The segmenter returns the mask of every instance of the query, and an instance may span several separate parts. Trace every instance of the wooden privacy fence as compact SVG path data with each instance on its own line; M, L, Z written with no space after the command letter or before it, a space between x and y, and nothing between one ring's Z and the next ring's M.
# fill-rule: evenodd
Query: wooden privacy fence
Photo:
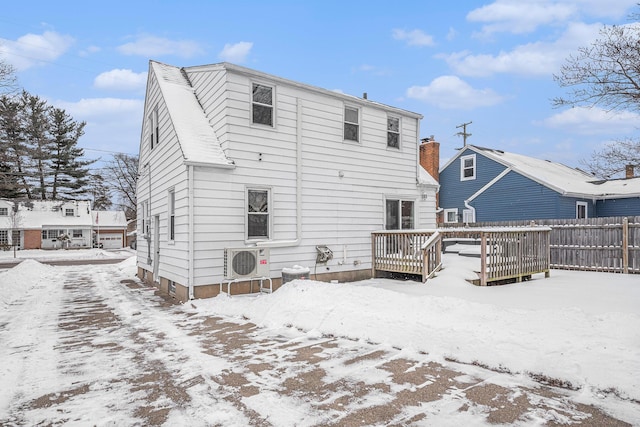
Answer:
M552 268L577 270L628 273L640 273L640 216L620 217L578 219L493 222L488 222L469 224L470 227L506 226L519 226L535 224L547 226L551 229L550 238L550 264Z
M547 278L549 274L549 237L550 229L546 227L480 229L476 228L402 231L381 231L372 233L372 274L375 278L379 272L388 272L421 275L423 283L441 268L442 237L468 238L479 239L481 244L479 284L485 286L489 284L513 279L520 281L532 274L544 272Z

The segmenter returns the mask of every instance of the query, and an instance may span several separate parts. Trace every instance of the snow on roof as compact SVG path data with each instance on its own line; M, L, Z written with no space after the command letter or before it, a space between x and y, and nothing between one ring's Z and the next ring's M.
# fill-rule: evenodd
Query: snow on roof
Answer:
M162 93L184 157L186 162L197 164L205 164L229 167L233 167L233 162L227 158L222 149L220 143L203 110L195 95L194 90L179 68L150 60L150 66L157 78L158 84Z
M466 146L472 150L498 162L527 177L565 195L574 196L581 196L593 198L603 198L619 196L630 197L640 196L640 178L636 178L620 180L598 181L595 177L583 171L569 167L560 163L535 158L513 153L470 145Z
M127 222L124 211L92 211L92 218L94 227L108 227L127 228Z
M431 176L423 167L419 167L418 170L418 184L423 185L439 186L438 180L437 182L434 177Z
M17 201L3 200L4 204L8 204L14 207L14 203L18 203L18 211L16 228L23 229L35 229L59 227L67 227L90 228L92 224L90 213L90 203L87 201L53 201L47 200L43 201L39 200ZM10 225L11 220L10 216L6 217L0 217L0 228L14 228ZM74 208L74 216L65 216L64 208Z

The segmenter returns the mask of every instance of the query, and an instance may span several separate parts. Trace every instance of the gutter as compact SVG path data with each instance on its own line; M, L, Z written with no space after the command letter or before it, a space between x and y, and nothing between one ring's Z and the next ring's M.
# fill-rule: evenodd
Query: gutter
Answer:
M255 243L256 246L261 247L290 247L297 246L300 244L302 237L302 116L302 101L297 97L296 110L297 110L296 123L296 240L260 241Z

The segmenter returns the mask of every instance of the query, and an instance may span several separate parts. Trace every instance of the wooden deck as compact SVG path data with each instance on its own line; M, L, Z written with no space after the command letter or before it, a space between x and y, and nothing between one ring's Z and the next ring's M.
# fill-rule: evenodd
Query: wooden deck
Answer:
M380 272L402 273L421 276L424 283L442 267L441 257L443 237L480 239L480 267L478 285L485 286L510 281L521 281L537 273L545 273L545 277L549 277L550 263L549 227L503 227L501 228L451 228L432 230L381 231L372 233L372 276L377 277Z

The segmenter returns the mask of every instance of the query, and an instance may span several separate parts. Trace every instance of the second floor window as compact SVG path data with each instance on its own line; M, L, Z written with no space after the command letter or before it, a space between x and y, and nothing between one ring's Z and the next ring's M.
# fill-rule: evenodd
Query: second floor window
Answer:
M158 111L155 107L152 112L149 116L149 123L150 141L150 145L151 149L158 145L159 141L159 132L158 115Z
M252 122L256 124L261 124L271 126L273 126L273 88L265 85L254 83L252 91Z
M460 158L461 163L461 167L460 176L461 180L472 180L476 179L476 158L475 154L471 155L464 156Z
M344 114L344 139L359 142L359 109L352 107L345 107Z
M400 122L399 118L395 117L387 117L387 146L393 148L399 148L400 136Z
M65 216L69 217L70 216L74 216L74 209L72 208L66 208L65 211Z
M8 216L8 208L4 207L0 207L0 216Z

